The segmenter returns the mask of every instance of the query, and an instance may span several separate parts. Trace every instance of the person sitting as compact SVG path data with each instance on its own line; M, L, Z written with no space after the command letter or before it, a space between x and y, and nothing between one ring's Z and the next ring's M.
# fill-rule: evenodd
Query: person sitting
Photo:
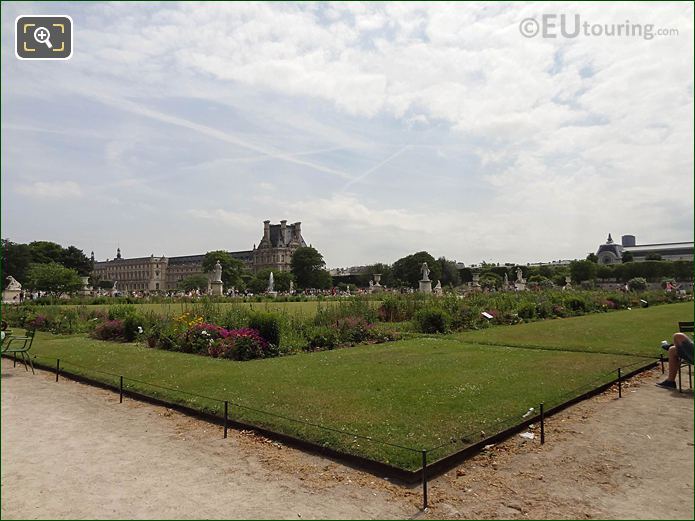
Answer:
M666 340L662 342L662 347L668 351L669 362L668 367L668 376L666 380L655 385L663 388L672 389L676 389L676 377L680 368L680 359L684 360L693 365L694 344L692 340L686 335L682 333L675 333L673 336L673 344L669 344Z

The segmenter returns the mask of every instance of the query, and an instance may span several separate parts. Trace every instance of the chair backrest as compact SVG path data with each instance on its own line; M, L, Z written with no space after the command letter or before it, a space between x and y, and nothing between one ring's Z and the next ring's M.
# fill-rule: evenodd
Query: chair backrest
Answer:
M695 332L695 325L693 321L686 322L680 321L679 322L679 331L682 332Z
M29 331L27 331L26 335L29 339L29 341L27 349L28 350L30 349L33 343L36 331L34 328L33 330Z

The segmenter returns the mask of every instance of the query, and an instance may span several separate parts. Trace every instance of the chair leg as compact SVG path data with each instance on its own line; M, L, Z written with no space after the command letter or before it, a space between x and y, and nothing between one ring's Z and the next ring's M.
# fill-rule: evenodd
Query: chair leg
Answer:
M25 352L21 352L22 362L24 365L27 372L29 371L28 366L26 359L26 354Z
M34 366L33 367L33 362L29 354L27 352L27 358L29 362L31 369L33 375L35 375Z

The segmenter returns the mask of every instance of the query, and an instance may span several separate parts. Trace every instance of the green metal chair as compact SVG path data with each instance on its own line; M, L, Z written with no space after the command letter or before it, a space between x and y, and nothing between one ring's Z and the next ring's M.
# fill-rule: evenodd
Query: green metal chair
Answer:
M12 354L14 359L13 367L14 365L16 368L17 356L19 354L25 366L25 368L28 372L27 361L30 367L31 365L32 374L35 374L33 364L29 354L35 335L35 330L31 330L26 333L26 336L14 336L4 339L7 343L3 348L2 352L8 354Z

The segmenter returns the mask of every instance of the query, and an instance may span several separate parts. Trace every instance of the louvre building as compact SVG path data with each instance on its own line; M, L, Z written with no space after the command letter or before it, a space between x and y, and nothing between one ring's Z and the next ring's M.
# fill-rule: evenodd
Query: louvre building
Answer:
M114 282L118 291L162 291L175 290L180 280L195 274L204 274L202 267L205 254L170 257L149 255L149 257L123 258L119 247L116 256L113 260L95 261L92 253L94 279ZM228 252L232 257L241 261L253 272L268 268L274 271L289 271L292 256L295 250L306 245L301 233L301 221L288 225L285 219L274 225L267 219L264 223L263 235L258 245L249 250Z

